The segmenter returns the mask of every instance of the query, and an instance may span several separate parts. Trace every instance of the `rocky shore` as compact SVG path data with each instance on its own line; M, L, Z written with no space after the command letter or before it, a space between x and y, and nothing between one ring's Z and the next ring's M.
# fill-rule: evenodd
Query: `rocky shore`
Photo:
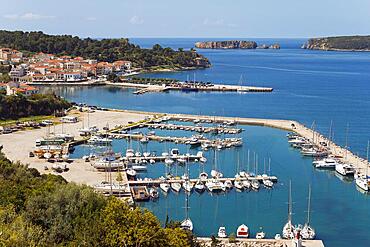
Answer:
M301 48L306 49L314 50L337 51L370 51L370 36L342 36L338 37L334 37L314 38L310 39L304 44L303 44Z
M276 43L274 44L269 45L265 44L259 45L254 41L236 40L230 40L226 41L213 41L197 42L195 43L195 47L201 49L257 49L255 48L264 49L280 49L280 45Z

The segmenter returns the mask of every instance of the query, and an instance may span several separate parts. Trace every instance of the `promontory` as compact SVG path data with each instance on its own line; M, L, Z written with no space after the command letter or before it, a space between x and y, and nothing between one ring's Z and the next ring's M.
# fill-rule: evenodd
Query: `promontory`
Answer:
M317 50L338 51L370 51L370 36L336 36L338 37L333 37L313 38L308 40L307 43L303 44L302 48L305 49Z

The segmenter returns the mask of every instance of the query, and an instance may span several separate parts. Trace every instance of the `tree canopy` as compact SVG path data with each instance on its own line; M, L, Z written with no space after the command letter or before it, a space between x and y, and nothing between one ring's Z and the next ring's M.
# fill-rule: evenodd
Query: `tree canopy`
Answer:
M112 62L118 60L127 60L132 61L135 66L146 68L153 66L171 66L194 67L204 67L204 64L201 65L197 63L196 58L202 58L209 64L208 60L194 51L184 51L183 49L176 51L170 48L163 48L158 44L154 45L151 49L143 49L129 42L128 38L112 39L103 39L99 40L90 38L82 39L76 36L66 35L49 35L39 32L8 31L0 30L0 47L8 47L22 51L52 53L50 54L62 55L81 56L85 58L95 59L102 61Z

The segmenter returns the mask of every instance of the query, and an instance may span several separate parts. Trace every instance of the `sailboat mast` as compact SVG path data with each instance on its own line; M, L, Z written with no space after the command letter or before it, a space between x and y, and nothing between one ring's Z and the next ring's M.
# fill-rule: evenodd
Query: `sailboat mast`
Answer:
M291 186L291 179L289 182L289 195L288 210L288 221L291 225L292 219L292 207L291 203L292 205Z
M311 185L309 185L309 192L308 203L307 218L307 225L311 224L310 223L310 215L311 199Z
M248 159L247 166L247 171L249 174L250 166L250 151L248 148L247 161Z
M345 146L345 151L346 149L345 153L346 151L345 155L345 159L347 160L348 148L348 137L349 127L349 123L347 123L346 133Z

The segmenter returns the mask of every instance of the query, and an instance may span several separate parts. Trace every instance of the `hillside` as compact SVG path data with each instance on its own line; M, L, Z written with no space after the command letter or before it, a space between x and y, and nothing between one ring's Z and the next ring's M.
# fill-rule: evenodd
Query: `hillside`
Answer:
M102 61L112 62L118 60L127 60L132 61L134 66L138 67L147 68L155 66L166 66L190 68L206 67L210 66L208 59L192 50L188 51L181 49L176 51L170 48L163 48L157 44L150 49L144 49L137 45L130 43L128 39L124 38L116 39L106 39L98 40L89 38L83 39L76 36L66 35L48 35L41 32L6 31L0 29L0 47L7 47L23 51L27 51L32 53L41 52L59 55L81 56L85 58L95 59Z
M332 50L355 51L370 51L370 36L340 36L336 37L314 38L308 40L308 42L301 47L305 49L318 50Z

